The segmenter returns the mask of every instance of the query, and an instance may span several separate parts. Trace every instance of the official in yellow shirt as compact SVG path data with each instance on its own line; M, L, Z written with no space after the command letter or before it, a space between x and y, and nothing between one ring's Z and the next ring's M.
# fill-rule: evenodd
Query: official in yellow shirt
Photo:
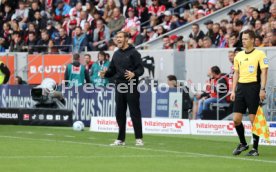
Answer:
M249 148L246 141L244 131L245 133L244 127L242 123L242 117L244 113L245 115L247 108L249 112L249 117L252 124L255 118L256 113L260 102L264 100L266 95L265 90L267 78L268 63L269 61L264 52L260 50L254 48L255 33L251 30L247 30L243 32L242 39L243 46L245 50L238 53L234 59L234 66L233 87L233 91L231 95L231 100L234 101L234 116L233 118L236 130L239 137L240 142L237 147L233 152L233 155L238 155ZM253 146L252 150L247 153L247 156L259 156L258 148L259 136L253 134Z

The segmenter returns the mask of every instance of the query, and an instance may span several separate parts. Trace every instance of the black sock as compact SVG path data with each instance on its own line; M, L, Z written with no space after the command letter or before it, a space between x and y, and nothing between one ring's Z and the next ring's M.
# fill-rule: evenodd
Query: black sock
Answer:
M259 138L260 137L254 134L253 135L253 148L256 150L258 150Z
M245 137L245 132L243 124L241 122L241 124L235 127L240 140L240 143L244 144L242 145L247 145L247 143Z

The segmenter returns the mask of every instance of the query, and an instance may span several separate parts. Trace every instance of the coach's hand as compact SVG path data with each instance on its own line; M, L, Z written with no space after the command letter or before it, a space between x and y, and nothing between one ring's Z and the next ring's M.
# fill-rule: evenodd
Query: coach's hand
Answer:
M230 98L231 101L235 101L235 92L232 92Z
M266 94L265 90L260 90L260 91L259 95L260 99L261 102L265 100L266 96Z
M126 70L125 74L125 78L128 80L132 80L130 79L134 78L135 74L133 72Z

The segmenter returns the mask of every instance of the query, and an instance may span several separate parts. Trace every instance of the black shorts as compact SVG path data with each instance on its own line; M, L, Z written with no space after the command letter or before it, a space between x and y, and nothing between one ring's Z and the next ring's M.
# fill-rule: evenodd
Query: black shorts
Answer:
M260 101L259 95L260 91L260 83L255 82L253 83L238 83L237 86L236 95L234 103L234 107L233 112L235 112L245 114L248 107L249 114L256 114Z

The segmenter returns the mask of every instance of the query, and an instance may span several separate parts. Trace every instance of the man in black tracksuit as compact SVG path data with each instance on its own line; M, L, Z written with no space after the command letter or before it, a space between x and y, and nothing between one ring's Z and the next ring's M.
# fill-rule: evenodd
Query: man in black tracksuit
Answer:
M109 67L107 71L100 72L101 77L108 77L106 78L115 77L115 90L116 112L116 118L119 128L119 132L117 140L111 145L114 146L121 146L125 145L126 119L126 115L127 105L129 106L130 114L133 124L137 146L143 146L142 123L141 116L140 105L139 101L140 95L137 89L139 76L143 75L144 69L140 53L131 45L128 44L128 34L125 32L119 32L117 35L117 44L119 48L114 54Z

